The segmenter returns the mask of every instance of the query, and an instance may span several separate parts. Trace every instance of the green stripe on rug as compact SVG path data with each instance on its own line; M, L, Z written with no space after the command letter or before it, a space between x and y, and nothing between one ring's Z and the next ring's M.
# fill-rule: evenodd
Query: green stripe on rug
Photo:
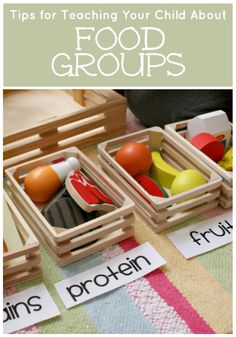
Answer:
M40 283L44 283L53 298L61 313L61 316L37 324L40 333L44 334L48 334L71 333L75 333L94 334L98 332L95 327L89 318L82 306L77 306L68 310L67 310L57 294L54 284L62 279L59 269L53 259L49 255L46 250L41 247L40 250L42 262L42 277L34 280L23 283L16 288L21 291L27 289L36 285Z
M232 244L228 244L226 245L218 248L214 250L204 254L200 255L198 258L206 269L210 272L212 273L215 278L224 288L224 289L230 293L232 293Z

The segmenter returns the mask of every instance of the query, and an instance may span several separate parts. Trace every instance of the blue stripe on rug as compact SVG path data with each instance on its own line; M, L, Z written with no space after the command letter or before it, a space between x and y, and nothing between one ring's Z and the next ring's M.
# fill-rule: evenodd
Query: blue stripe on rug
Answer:
M93 299L83 304L83 307L86 311L90 319L96 327L97 331L104 334L123 333L129 334L136 333L154 334L159 332L147 321L123 287L110 292ZM68 278L76 274L97 266L104 262L99 254L95 254L60 269L63 279Z

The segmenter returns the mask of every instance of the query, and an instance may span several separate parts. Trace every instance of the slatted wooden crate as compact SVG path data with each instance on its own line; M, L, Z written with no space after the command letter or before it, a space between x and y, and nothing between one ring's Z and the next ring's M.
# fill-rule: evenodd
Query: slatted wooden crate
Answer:
M204 162L222 177L221 193L219 201L220 205L224 208L228 208L232 207L233 182L233 173L225 170L207 156L199 150L192 145L190 143L186 138L187 134L187 130L188 120L180 122L176 123L165 125L165 130L175 139L190 151L197 157ZM232 134L230 144L232 147ZM233 133L233 127L232 130Z
M154 127L145 130L104 142L98 145L98 150L100 154L99 160L104 170L135 202L139 210L157 233L165 229L181 223L184 221L213 208L217 207L220 193L221 179L214 171L197 158L182 145L177 142L167 133L158 127ZM160 151L164 159L171 165L180 170L194 168L202 172L208 183L183 193L167 198L161 198L152 196L148 193L115 161L114 157L119 148L129 142L138 142L143 143L149 146L151 150L156 150Z
M67 149L54 153L8 169L6 171L9 187L20 210L29 223L35 233L61 267L62 266L71 263L106 247L116 243L133 235L133 225L134 217L133 212L135 205L114 182L107 177L102 170L95 165L80 151L75 146ZM71 156L76 156L80 161L82 170L115 204L118 207L113 211L73 228L67 229L51 226L41 213L42 206L35 204L24 191L23 184L25 174L36 167L49 164L62 159L66 159Z
M126 99L117 93L111 90L6 90L4 94L4 148L3 146L4 168L5 168L72 146L77 146L81 148L96 143L114 135L119 135L125 130L126 120Z
M3 278L4 288L6 288L17 284L37 277L41 275L40 259L39 248L39 243L35 236L18 210L13 202L4 191L4 197L6 201L16 225L18 231L21 237L23 244L23 248L12 251L7 252L3 254Z

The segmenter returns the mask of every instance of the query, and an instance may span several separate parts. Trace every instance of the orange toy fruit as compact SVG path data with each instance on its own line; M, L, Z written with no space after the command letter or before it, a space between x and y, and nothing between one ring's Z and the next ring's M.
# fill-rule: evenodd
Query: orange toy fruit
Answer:
M25 177L24 184L26 192L34 202L39 203L43 203L51 199L54 195L61 187L61 182L59 177L50 166L43 166L34 169Z
M128 143L120 148L117 153L115 157L115 160L132 176L141 175L147 173L150 168L152 164L152 158L151 153L147 146L143 144L134 142L132 143Z

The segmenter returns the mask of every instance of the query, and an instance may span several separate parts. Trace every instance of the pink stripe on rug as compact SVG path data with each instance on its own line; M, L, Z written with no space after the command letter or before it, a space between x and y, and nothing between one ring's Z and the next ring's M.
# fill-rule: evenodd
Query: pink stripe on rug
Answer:
M147 279L143 277L135 280L124 285L123 287L137 306L146 319L156 328L156 333L161 334L191 334L192 332L187 324L180 316L176 311L174 307L167 304L165 300L155 291ZM107 261L111 259L124 253L123 249L117 245L106 247L101 253L103 261Z
M157 269L144 277L149 281L149 283L158 293L166 302L169 305L174 307L176 311L179 315L186 323L189 327L193 333L200 334L213 334L215 333L212 329L197 312L192 306L184 297L176 287L172 284L161 270ZM130 238L119 243L120 246L125 252L138 246L140 246L138 242L131 238Z

